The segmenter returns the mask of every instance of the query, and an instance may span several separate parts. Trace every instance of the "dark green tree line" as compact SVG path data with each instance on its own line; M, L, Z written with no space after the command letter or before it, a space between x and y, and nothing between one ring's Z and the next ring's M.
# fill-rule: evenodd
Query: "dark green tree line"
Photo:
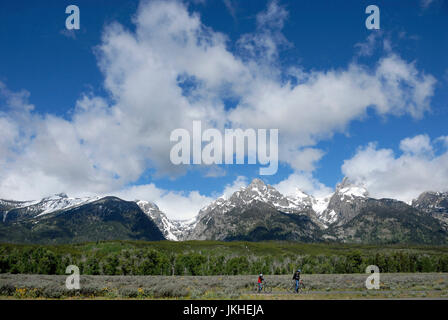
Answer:
M377 265L381 272L393 273L398 272L448 272L448 254L433 254L397 251L383 252L367 255L358 250L349 251L338 254L321 254L317 255L301 254L276 257L271 255L225 255L211 251L207 252L169 253L149 248L129 248L106 254L99 254L95 251L89 251L83 254L75 254L68 252L56 252L47 247L22 247L18 246L8 250L0 246L0 273L49 274L65 274L65 270L68 265L73 264L79 267L82 274L95 275L221 275L272 274L291 274L296 268L301 268L303 273L310 274L317 273L321 274L338 273L364 273L368 265Z

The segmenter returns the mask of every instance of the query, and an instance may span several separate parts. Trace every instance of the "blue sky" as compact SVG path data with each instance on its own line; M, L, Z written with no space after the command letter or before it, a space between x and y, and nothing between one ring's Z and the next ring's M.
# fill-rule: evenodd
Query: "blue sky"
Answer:
M446 149L448 142L446 124L448 117L448 0L396 1L249 1L223 0L175 2L101 1L17 1L0 3L0 118L5 133L0 141L0 178L0 198L34 198L50 193L65 192L74 196L89 194L117 194L127 198L144 198L156 202L172 217L188 217L213 198L232 191L258 176L258 165L229 165L212 168L193 166L179 170L166 163L169 140L163 130L188 118L173 118L194 109L204 121L232 121L235 127L265 127L271 124L266 118L279 106L285 121L271 123L279 129L281 161L277 174L261 178L290 194L296 187L319 196L329 192L346 174L353 180L366 184L374 196L389 196L408 200L423 190L447 188L448 169ZM161 80L171 73L186 72L202 81L199 102L186 97L191 106L183 110L172 97L171 79ZM183 61L181 52L172 52L183 41L169 38L184 34L194 38L199 33L210 41L212 49L199 61ZM65 28L65 7L75 3L81 10L81 29L69 32ZM364 10L370 3L380 7L381 30L366 30ZM203 48L191 44L184 56L199 57ZM379 93L360 102L368 92L363 86L380 86ZM255 99L261 93L267 93L263 101L274 101L271 109ZM164 26L164 14L180 16ZM308 112L315 114L305 124L299 119ZM146 59L154 59L158 65L140 66ZM246 121L249 110L261 116ZM288 116L297 117L297 129ZM308 93L299 90L301 80ZM255 81L242 81L247 76ZM25 106L34 105L32 112ZM122 120L120 128L113 126ZM356 81L364 77L362 85Z

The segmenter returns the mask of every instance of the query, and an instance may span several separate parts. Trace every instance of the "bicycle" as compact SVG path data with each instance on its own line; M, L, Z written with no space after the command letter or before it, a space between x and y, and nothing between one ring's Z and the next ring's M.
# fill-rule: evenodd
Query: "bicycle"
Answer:
M295 281L293 281L289 289L289 291L295 293L306 293L307 289L302 279L300 280L299 281L299 288L298 292L296 292L296 285Z
M255 287L255 292L258 293L271 293L272 291L272 287L270 286L265 282L263 282L261 289L260 291L259 286L258 282L257 285Z

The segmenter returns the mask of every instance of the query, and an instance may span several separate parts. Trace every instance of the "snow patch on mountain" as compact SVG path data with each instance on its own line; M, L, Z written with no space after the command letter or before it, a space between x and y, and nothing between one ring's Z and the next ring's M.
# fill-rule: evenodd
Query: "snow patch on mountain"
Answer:
M64 192L59 194L53 195L42 199L41 201L32 206L41 212L36 216L40 216L57 211L77 207L100 199L98 196L94 197L72 198L68 197Z
M22 213L28 216L39 217L56 211L63 210L80 206L99 199L99 197L69 198L65 193L61 193L46 197L40 200L24 201L17 202L19 201L0 200L0 204L8 205L11 209L7 211L4 215L3 220L5 220L8 213L12 210L16 209L20 209Z
M347 198L362 197L364 198L369 196L369 194L367 190L364 185L360 184L356 184L350 180L346 177L345 177L341 183L337 185L335 194L337 194L343 197Z
M333 194L327 195L329 196L318 198L313 198L312 203L312 207L318 217L322 215L322 214L327 208L330 200Z
M213 210L217 214L224 214L237 207L245 207L257 201L268 204L274 207L278 210L287 213L297 213L302 211L306 208L311 208L312 201L312 197L299 190L298 189L296 194L289 196L284 196L272 186L265 184L261 179L254 179L247 187L243 187L234 193L229 198L221 197L214 201L209 205L200 210L197 220L199 220Z
M325 228L339 220L345 213L348 207L360 200L368 198L369 194L367 190L363 185L354 183L345 177L342 182L337 185L335 192L322 197L314 197L297 188L294 194L284 196L272 186L265 184L261 179L254 179L247 187L243 187L227 198L223 197L219 198L200 210L192 226L210 213L221 215L225 214L235 208L243 208L248 206L255 201L263 202L274 207L278 210L286 213L297 214L305 214L318 221Z
M448 213L448 192L439 192L427 191L420 194L418 198L411 201L410 205L420 210L427 212L432 212L432 211Z
M187 228L186 222L181 221L171 220L167 217L165 213L161 211L157 205L151 202L147 201L139 200L135 201L142 211L147 215L153 220L164 235L167 240L178 241L180 236Z

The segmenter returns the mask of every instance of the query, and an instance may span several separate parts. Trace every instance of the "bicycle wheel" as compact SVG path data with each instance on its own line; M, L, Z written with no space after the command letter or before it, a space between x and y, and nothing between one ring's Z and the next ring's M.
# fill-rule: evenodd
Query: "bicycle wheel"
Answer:
M294 283L293 282L289 288L289 291L292 293L297 293L296 290L296 284Z
M263 287L263 291L266 293L271 293L272 291L272 287L268 285L264 285Z

